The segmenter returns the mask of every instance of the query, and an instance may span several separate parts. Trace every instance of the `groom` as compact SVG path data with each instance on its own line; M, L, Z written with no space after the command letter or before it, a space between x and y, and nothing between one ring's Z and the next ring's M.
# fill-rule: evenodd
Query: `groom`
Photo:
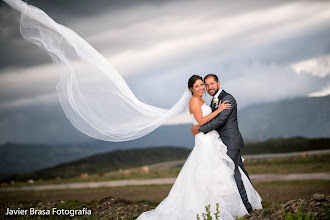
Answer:
M237 119L237 105L236 101L233 96L220 89L220 83L217 76L213 74L208 74L204 79L204 83L206 87L207 92L213 97L211 104L212 111L215 111L218 107L219 102L221 99L221 103L228 100L232 108L224 110L218 115L210 121L203 125L199 127L198 125L193 126L191 130L194 136L200 132L207 133L213 130L217 130L220 135L221 139L227 147L228 151L227 152L228 156L234 161L235 165L234 177L240 194L244 204L248 212L252 212L252 207L248 200L245 188L239 171L238 166L241 168L248 178L249 178L247 171L244 168L243 163L241 157L240 150L244 148L244 143L241 135L239 131Z

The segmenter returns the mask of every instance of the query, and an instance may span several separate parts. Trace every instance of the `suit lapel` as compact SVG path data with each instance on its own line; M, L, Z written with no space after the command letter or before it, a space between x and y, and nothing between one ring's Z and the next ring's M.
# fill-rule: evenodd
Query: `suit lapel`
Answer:
M218 99L222 101L222 97L227 93L223 90L222 90L218 97Z
M213 97L210 105L210 106L213 112L214 110L215 112L215 103L213 101ZM223 95L224 97L225 92L226 91L222 90L219 95L218 98L218 99L222 101L221 98Z

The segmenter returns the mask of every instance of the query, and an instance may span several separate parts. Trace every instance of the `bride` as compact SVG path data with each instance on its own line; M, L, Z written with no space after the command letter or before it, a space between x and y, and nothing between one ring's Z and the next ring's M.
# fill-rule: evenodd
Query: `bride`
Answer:
M56 88L58 97L65 114L72 124L79 130L87 135L101 140L118 142L136 139L149 133L166 122L171 117L183 111L189 102L189 108L194 124L201 125L209 121L224 109L228 109L231 105L225 102L221 104L217 111L213 112L210 107L206 105L202 97L205 87L201 77L194 75L189 79L188 88L176 104L170 109L163 109L149 105L138 100L128 86L125 80L107 60L77 34L63 25L58 24L43 11L20 0L4 0L11 7L21 12L20 30L23 37L27 40L43 48L51 57L55 63L59 64L60 80ZM234 164L227 154L227 148L221 140L217 132L214 130L206 134L200 133L195 136L195 145L180 173L167 198L162 201L156 209L142 214L138 219L173 220L191 220L204 212L205 206L210 205L213 214L216 210L215 205L219 204L220 219L225 220L242 216L248 213L243 203L234 179ZM240 169L242 178L246 191L248 199L254 209L261 208L261 199L242 170Z
M195 137L195 145L179 174L168 196L154 210L146 212L139 216L137 220L147 220L151 219L164 220L170 219L177 220L189 220L196 219L197 215L201 216L207 205L210 205L212 214L216 212L216 205L218 202L219 219L226 220L234 219L237 217L241 217L248 213L239 193L234 177L234 163L227 154L227 148L221 140L217 131L214 130L206 134L198 133ZM189 108L194 124L202 125L209 121L219 114L223 110L231 107L227 102L219 103L219 108L213 112L211 108L205 102L202 98L205 91L205 87L202 78L197 75L193 75L188 82L188 88L192 91L192 96L189 102ZM244 172L240 169L241 176L245 187L248 199L251 204L253 209L261 209L261 198L254 189Z

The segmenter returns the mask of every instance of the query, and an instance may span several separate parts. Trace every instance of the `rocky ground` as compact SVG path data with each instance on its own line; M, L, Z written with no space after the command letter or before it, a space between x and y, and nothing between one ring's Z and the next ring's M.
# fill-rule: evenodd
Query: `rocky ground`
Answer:
M260 210L253 211L249 216L243 216L244 220L253 220L258 219L262 220L285 219L299 219L303 220L312 219L318 220L319 219L326 220L330 220L330 212L329 208L330 200L330 196L326 196L322 194L317 193L313 195L313 198L305 199L291 200L285 203L281 204L274 204L267 208Z
M59 209L82 209L83 206L92 211L92 216L76 217L74 219L99 219L122 220L128 220L137 218L142 213L148 210L151 210L155 207L144 202L134 203L130 201L111 197L107 197L99 201L94 201L87 204L76 200L62 201L61 200L55 201L39 202L35 204L12 204L0 203L1 219L43 219L43 216L5 216L4 214L8 208L13 209L28 209L32 207L42 210L50 210L55 207ZM305 199L291 200L282 204L273 204L266 208L254 211L249 215L244 216L244 217L240 219L248 220L261 219L259 220L288 219L300 219L304 220L311 219L319 220L317 219L330 220L330 213L329 209L330 201L330 196L326 196L322 194L315 193L313 198ZM51 219L73 219L67 216L60 216L55 218L50 218ZM45 216L47 217L49 220L49 216Z
M146 211L154 209L154 206L149 205L147 202L134 203L128 200L120 199L116 199L112 197L108 197L98 201L93 201L88 204L81 202L77 200L71 200L65 201L61 200L53 201L39 202L35 204L12 204L4 203L0 202L0 212L1 214L0 219L66 219L72 219L69 215L62 215L58 216L44 215L33 216L29 215L21 215L11 216L5 215L7 208L15 210L19 209L22 210L28 210L33 207L36 210L52 210L52 208L62 209L69 210L82 210L84 206L89 210L91 210L92 215L79 216L75 216L73 219L93 219L127 220L131 220L136 218L142 213Z
M154 207L146 203L142 203L138 204L132 202L128 200L119 199L115 199L111 197L109 197L102 200L101 203L97 204L94 205L89 207L95 215L101 218L108 219L124 219L133 219L137 218L140 214L146 211L154 209Z

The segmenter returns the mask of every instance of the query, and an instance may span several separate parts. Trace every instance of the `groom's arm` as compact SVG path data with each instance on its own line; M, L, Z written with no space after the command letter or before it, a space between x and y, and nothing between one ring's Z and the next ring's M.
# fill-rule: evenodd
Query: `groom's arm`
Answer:
M231 95L222 100L224 100L224 101L228 100L231 105L230 109L225 109L214 118L210 121L201 126L200 125L200 129L203 133L207 133L213 130L217 129L221 127L225 124L233 110L235 109L237 105L236 101L233 96L232 97Z

